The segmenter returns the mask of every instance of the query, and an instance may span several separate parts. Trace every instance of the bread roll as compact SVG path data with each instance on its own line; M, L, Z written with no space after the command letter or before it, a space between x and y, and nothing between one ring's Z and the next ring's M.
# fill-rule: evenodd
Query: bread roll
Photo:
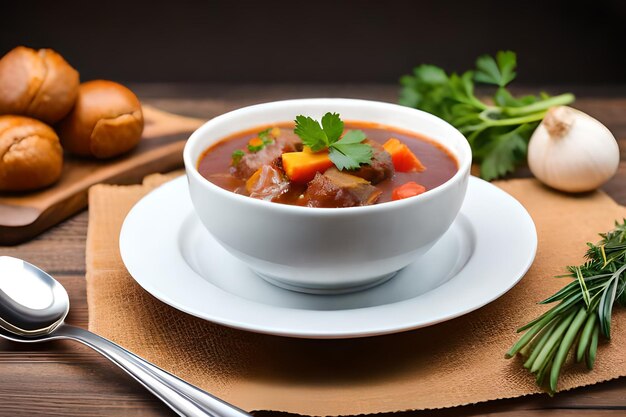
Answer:
M39 119L52 125L67 115L74 103L77 95L79 83L79 73L65 61L62 56L51 49L41 49L37 51L28 47L19 46L7 53L0 61L0 114L6 114L23 115Z
M70 113L58 126L59 135L64 149L76 155L100 158L110 158L124 153L135 147L140 140L144 124L141 105L137 97L127 88L113 81L96 80L81 84L75 105Z
M63 162L62 157L62 150L59 139L54 130L42 122L34 119L20 116L5 115L0 117L0 191L22 191L31 190L47 186L58 180L61 174Z

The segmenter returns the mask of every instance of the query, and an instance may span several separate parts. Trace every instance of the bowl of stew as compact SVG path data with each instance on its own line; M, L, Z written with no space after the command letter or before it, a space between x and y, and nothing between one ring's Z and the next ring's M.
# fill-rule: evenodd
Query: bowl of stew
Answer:
M459 211L466 192L471 164L471 150L464 136L450 124L431 114L394 104L356 99L297 99L254 105L226 113L207 122L191 135L184 149L184 159L191 199L197 214L209 233L229 252L269 282L291 290L313 293L339 293L365 289L390 279L399 270L427 253L452 224ZM335 144L316 150L316 140ZM341 130L337 126L339 117L343 124Z

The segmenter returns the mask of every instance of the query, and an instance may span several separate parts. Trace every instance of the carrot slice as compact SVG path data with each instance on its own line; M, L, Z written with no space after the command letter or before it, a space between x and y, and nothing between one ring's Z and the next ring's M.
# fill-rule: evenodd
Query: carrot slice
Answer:
M255 138L250 139L247 146L249 151L252 152L256 152L262 149L265 145L265 144L262 139L258 137L253 137Z
M422 185L412 181L404 184L400 186L395 188L392 192L392 200L398 200L407 198L421 194L425 192L426 188Z
M246 182L246 190L247 190L249 194L251 190L258 181L260 177L261 173L263 169L263 166L258 169L250 176Z
M291 181L298 183L306 183L313 179L317 172L323 172L334 165L330 159L327 152L323 152L313 153L307 150L300 152L290 152L282 154L282 162L285 172Z
M394 138L390 138L382 147L391 155L395 170L399 172L421 172L427 169L408 147L407 145Z

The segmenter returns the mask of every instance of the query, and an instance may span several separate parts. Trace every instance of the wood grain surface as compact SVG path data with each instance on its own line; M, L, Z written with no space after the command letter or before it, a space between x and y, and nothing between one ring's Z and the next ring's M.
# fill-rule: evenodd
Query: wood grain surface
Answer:
M98 183L126 184L140 182L143 177L152 172L166 172L175 168L182 163L182 149L189 134L206 120L180 116L162 111L150 106L144 106L143 110L145 126L141 141L137 147L127 154L108 160L99 160L73 157L65 154L63 170L60 180L48 188L32 192L22 193L4 193L0 195L0 244L6 245L24 242L79 211L87 205L87 192L89 187Z
M11 416L174 416L172 412L124 373L92 351L72 342L55 342L39 345L22 345L0 340L0 417ZM285 98L308 97L352 97L396 101L395 86L377 85L356 86L344 85L305 86L301 85L261 86L229 86L219 85L189 86L167 85L133 85L143 101L170 112L206 119L241 106ZM495 401L450 409L399 413L408 416L541 416L545 415L572 416L626 416L626 378L558 394L553 398L541 394L516 399ZM83 211L31 241L18 246L0 247L0 254L21 257L52 273L68 289L72 305L68 323L87 327L88 311L85 292L85 241L87 226L87 213ZM571 91L578 94L577 107L597 118L608 126L619 140L621 155L620 171L603 189L620 203L626 205L626 88L587 89L571 87ZM523 168L515 175L528 176L528 170ZM275 413L260 412L260 416L279 415Z

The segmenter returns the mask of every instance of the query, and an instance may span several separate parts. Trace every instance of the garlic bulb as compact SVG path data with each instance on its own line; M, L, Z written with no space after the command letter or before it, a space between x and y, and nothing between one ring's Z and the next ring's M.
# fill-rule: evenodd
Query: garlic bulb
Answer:
M617 171L620 157L618 145L613 135L603 124L581 111L565 106L559 106L549 109L546 115L531 137L528 148L528 164L531 171L540 181L558 190L569 192L582 192L594 190L611 178Z

